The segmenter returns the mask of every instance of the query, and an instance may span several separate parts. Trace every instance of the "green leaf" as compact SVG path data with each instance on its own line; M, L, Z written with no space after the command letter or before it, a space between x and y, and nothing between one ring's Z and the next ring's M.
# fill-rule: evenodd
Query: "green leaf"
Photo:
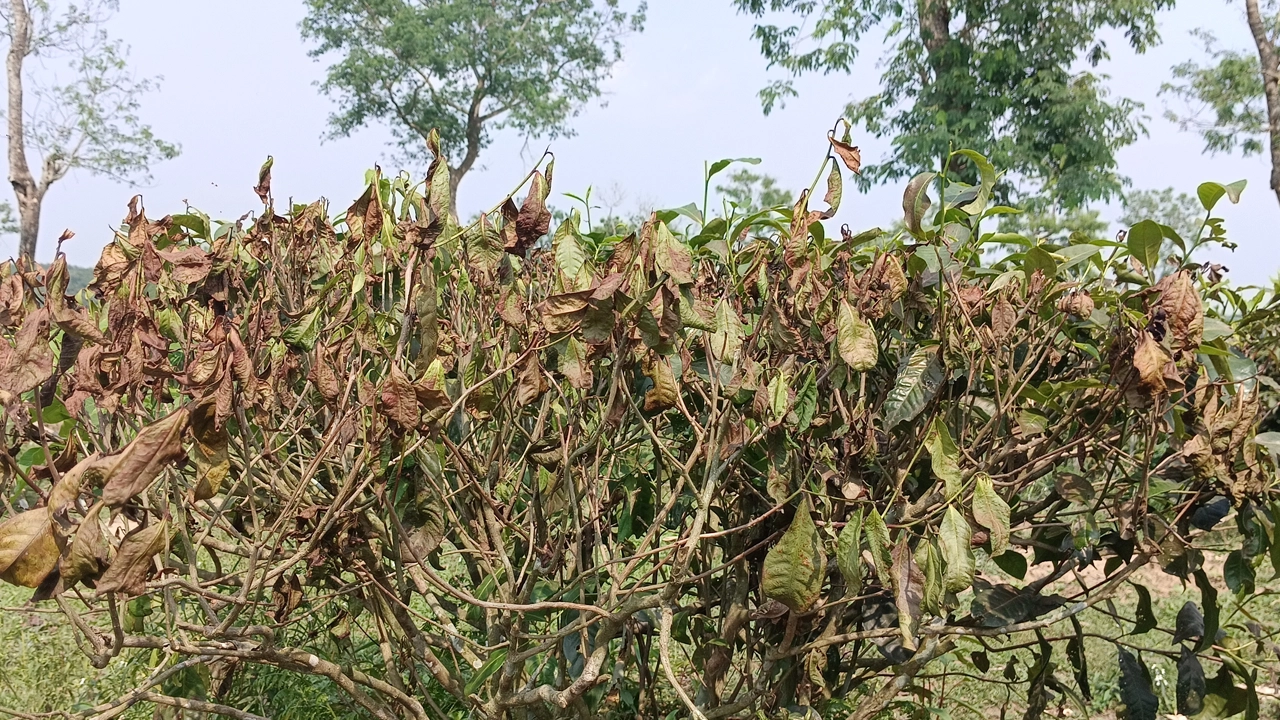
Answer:
M921 542L916 552L915 559L916 564L922 569L924 579L921 606L922 611L935 616L941 614L944 592L944 569L942 557L936 542L931 540L927 542Z
M492 652L484 664L480 667L466 684L464 693L469 696L477 692L489 678L499 670L505 662L508 652L506 648L499 648Z
M1273 432L1258 433L1254 438L1254 442L1261 446L1271 454L1273 458L1280 460L1280 432L1271 431Z
M1157 621L1153 611L1150 593L1146 587L1137 583L1132 583L1137 595L1138 601L1135 611L1135 626L1131 634L1144 634L1157 627Z
M910 181L904 193L903 204L905 223L912 234L918 237L922 232L922 223L925 215L931 205L931 201L927 193L929 185L936 177L936 173L926 172L917 175Z
M807 498L802 499L790 526L777 543L767 554L763 567L762 590L767 597L779 601L795 612L804 612L816 601L820 593L826 567L826 559L818 532L812 518Z
M1204 699L1206 692L1206 682L1203 668L1195 652L1184 646L1181 650L1181 655L1177 665L1178 672L1176 686L1177 710L1179 714L1186 716L1198 715L1204 708Z
M1155 720L1158 710L1158 699L1153 691L1150 674L1145 665L1124 648L1119 648L1119 665L1121 674L1120 689L1120 696L1128 712L1127 720Z
M590 272L586 269L587 255L578 230L580 218L576 210L557 228L552 241L552 249L556 265L561 275L566 291L576 291L585 290L591 286Z
M721 298L716 307L715 314L715 329L710 338L711 354L722 363L732 363L741 348L744 336L741 322L732 306L727 299Z
M811 425L818 406L818 394L816 372L811 368L805 374L796 393L796 397L792 412L795 419L792 427L798 432L805 432Z
M866 537L877 575L882 584L888 585L892 563L890 549L890 540L887 527L877 510L873 508L865 520L863 531Z
M948 506L939 530L939 539L942 557L946 564L944 579L944 586L947 592L958 593L971 586L975 575L975 559L971 546L971 528L962 514L953 507Z
M878 357L878 342L873 329L847 301L842 300L837 315L837 346L841 357L850 368L856 371L865 371L875 367Z
M837 544L837 565L845 581L847 595L855 595L862 590L862 567L861 548L863 517L863 510L859 509L856 514L850 516L839 536Z
M1025 252L1023 266L1026 277L1030 279L1036 270L1040 270L1046 278L1052 279L1058 274L1058 264L1051 253L1041 247L1037 246L1029 249Z
M1224 578L1228 588L1237 595L1252 595L1255 590L1255 574L1251 563L1243 554L1241 550L1233 550L1228 556L1224 565Z
M1126 243L1131 255L1141 262L1148 271L1153 272L1159 261L1159 252L1164 240L1164 236L1159 224L1151 220L1144 220L1131 227L1127 235Z
M320 318L321 306L317 305L312 311L289 326L282 332L281 337L286 343L308 351L314 349L321 327Z
M1003 554L1009 545L1010 521L1010 507L996 492L991 477L983 472L975 476L976 483L972 502L975 521L990 531L991 553L993 557Z
M1070 618L1075 635L1068 641L1066 652L1073 669L1073 673L1081 693L1086 700L1092 700L1090 686L1087 659L1084 649L1084 635L1082 627L1077 616L1073 614Z
M977 197L972 201L958 208L963 212L970 215L981 215L985 210L989 202L997 177L993 164L984 156L972 150L962 149L955 153L970 159L979 171L979 189Z
M959 465L959 452L942 417L938 416L934 421L926 438L926 447L930 453L932 469L935 476L944 482L948 502L962 491L962 475Z
M1220 613L1217 600L1217 593L1204 570L1200 569L1194 573L1195 582L1201 591L1201 605L1203 609L1204 627L1204 636L1196 647L1197 651L1204 651L1208 649L1214 644L1219 628L1219 622Z
M1221 198L1227 196L1233 204L1237 204L1243 191L1247 184L1247 180L1242 180L1226 185L1215 182L1205 182L1198 187L1197 194L1205 211L1212 211Z
M767 387L768 396L773 418L779 421L785 418L790 404L790 379L785 372L779 371L770 381Z
M993 560L1000 569L1011 576L1021 580L1025 578L1028 567L1027 560L1025 556L1018 552L1013 550L1009 550L993 558Z
M895 385L887 397L883 407L884 428L889 431L899 423L911 420L918 416L936 395L944 379L937 346L921 347L907 358L905 365L900 368Z
M711 164L707 174L707 180L724 170L732 164L739 163L743 163L753 165L759 165L762 161L760 158L750 157L744 158L722 159Z

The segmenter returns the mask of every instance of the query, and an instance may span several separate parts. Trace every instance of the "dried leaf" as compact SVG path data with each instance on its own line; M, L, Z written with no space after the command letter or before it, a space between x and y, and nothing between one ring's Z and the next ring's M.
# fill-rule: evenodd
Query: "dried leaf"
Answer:
M644 412L658 412L674 407L677 403L679 396L679 387L668 360L659 356L654 356L647 363L645 373L653 381L653 387L647 391L644 397Z
M383 384L380 395L382 412L396 424L404 428L414 428L418 426L421 416L414 385L397 365L393 365L389 375Z
M998 340L1003 340L1011 333L1017 322L1017 315L1016 311L1006 296L1002 292L997 299L991 310L991 324L992 332Z
M523 257L526 253L542 236L546 235L550 228L551 214L546 208L545 202L549 192L549 182L540 171L534 171L531 179L528 193L517 217L516 223L515 242L506 244L505 251Z
M530 404L542 396L549 387L543 374L543 368L536 353L529 353L525 360L520 365L516 381L515 399L518 406L522 407Z
M39 386L53 374L55 357L49 343L50 314L46 306L28 314L15 336L13 346L0 339L0 399L5 392L16 397Z
M101 525L101 517L105 507L104 503L98 502L90 508L84 520L80 523L70 544L68 552L58 561L62 583L68 588L81 581L92 581L99 577L108 565L109 545Z
M102 459L100 463L106 467L102 499L109 508L117 508L147 488L166 466L186 456L180 440L188 424L190 411L184 407L164 418L143 428L120 453Z
M258 178L258 182L253 190L264 204L268 204L270 199L271 174L271 170L273 163L273 157L268 155L267 159L260 168Z
M841 159L847 168L852 172L856 174L860 174L861 162L861 156L859 147L851 145L845 140L839 140L835 138L834 134L829 134L828 138L833 150Z
M1203 339L1205 318L1200 295L1188 270L1181 270L1162 279L1153 289L1160 293L1158 308L1163 309L1171 339L1170 344L1174 354L1195 353Z
M908 547L906 535L900 537L892 552L892 569L890 575L902 638L903 645L910 651L917 648L917 637L923 597L925 578Z
M1156 341L1150 333L1143 331L1134 352L1133 365L1138 375L1139 386L1142 391L1153 397L1163 396L1168 391L1165 379L1165 366L1171 362L1171 357L1161 344Z
M190 456L196 472L193 496L196 501L207 499L216 495L230 471L230 466L228 446L229 440L226 427L217 422L216 403L206 402L197 406L191 415L190 424L193 445Z
M146 580L153 566L153 558L166 548L169 525L167 520L134 529L123 538L114 558L96 586L99 593L118 592L128 596L136 596L146 593Z

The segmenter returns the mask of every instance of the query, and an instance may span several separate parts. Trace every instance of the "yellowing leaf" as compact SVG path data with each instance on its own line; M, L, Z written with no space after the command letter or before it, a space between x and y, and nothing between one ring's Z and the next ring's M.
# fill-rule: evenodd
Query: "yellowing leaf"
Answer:
M22 587L35 588L40 585L57 564L60 552L55 540L52 519L48 509L42 507L17 514L0 523L0 579Z
M819 596L826 569L826 559L816 527L813 521L807 499L803 499L790 526L777 543L767 554L764 564L762 580L762 589L766 597L779 601L795 612L803 612L813 605Z
M646 369L646 374L653 382L653 387L647 391L644 397L644 412L655 412L665 410L673 407L677 404L679 391L676 379L668 361L661 357L656 357L650 360Z
M743 340L743 332L741 322L732 306L727 299L723 298L718 302L715 311L715 329L710 338L710 346L713 357L723 363L731 363L741 348Z
M892 564L888 529L878 511L873 508L867 516L863 527L863 531L868 543L878 577L882 583L887 585L890 581L890 571Z
M862 564L861 551L863 512L860 508L857 513L850 515L838 538L836 563L845 581L847 595L856 595L862 589Z
M983 473L975 476L976 481L973 499L973 512L975 521L990 531L991 553L992 557L1002 555L1009 545L1010 521L1010 507L996 492L991 477Z
M942 417L937 417L934 421L926 438L926 446L930 454L933 474L945 483L945 494L948 501L962 491L962 475L959 465L959 452Z
M953 507L948 507L939 530L939 542L941 554L945 563L944 586L947 592L958 593L972 585L975 574L975 560L971 546L971 528L962 514Z
M878 343L873 329L852 307L847 301L842 300L837 315L837 332L836 337L838 349L841 357L850 368L856 371L865 371L875 367L878 357Z

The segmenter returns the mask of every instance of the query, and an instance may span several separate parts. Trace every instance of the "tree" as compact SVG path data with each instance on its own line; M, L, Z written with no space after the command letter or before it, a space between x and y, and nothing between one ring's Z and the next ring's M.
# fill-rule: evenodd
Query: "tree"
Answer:
M1185 193L1176 193L1172 187L1159 190L1142 190L1130 191L1125 194L1123 204L1123 212L1118 219L1121 227L1128 228L1146 219L1161 218L1162 224L1167 225L1186 241L1198 240L1206 214L1199 200Z
M740 169L729 175L725 185L717 185L715 189L727 200L735 204L744 211L753 212L776 206L791 205L796 198L789 192L779 187L776 178L766 174L756 173L750 170Z
M307 0L308 14L300 26L304 37L317 43L310 54L318 59L336 56L320 88L337 102L339 110L330 117L331 137L348 136L359 127L386 121L406 161L413 164L430 158L425 139L436 128L450 153L454 194L463 177L472 169L495 131L508 127L530 137L572 136L569 122L586 102L600 95L600 84L620 57L623 36L642 28L645 4L631 14L619 8L618 0L499 0L490 3L465 0Z
M1176 82L1163 84L1161 93L1181 99L1185 105L1181 111L1169 109L1165 115L1185 129L1195 130L1204 139L1206 150L1213 153L1239 151L1244 157L1268 152L1271 165L1270 185L1280 202L1280 48L1280 5L1273 0L1245 0L1245 18L1255 44L1254 51L1248 53L1219 47L1213 34L1202 29L1195 33L1203 42L1212 62L1203 65L1194 61L1183 62L1172 69Z
M8 98L5 115L8 133L9 178L16 197L20 257L32 259L37 247L43 203L51 186L76 169L122 181L147 181L153 163L178 156L179 147L160 139L139 119L140 98L157 87L158 79L138 79L128 71L127 46L110 38L103 27L118 4L117 0L94 0L60 7L46 0L8 0L0 9L9 41L6 63ZM61 83L57 73L47 82L44 75L31 72L32 59L47 71L49 60L59 64L67 83ZM38 176L32 171L32 155L41 168Z
M875 137L892 139L893 149L884 162L867 166L862 179L867 183L906 178L919 172L937 170L953 148L974 147L1011 174L1001 191L1012 196L1025 189L1070 209L1120 194L1123 183L1117 169L1116 152L1143 133L1139 102L1109 98L1101 76L1089 70L1110 55L1101 37L1111 30L1122 31L1132 49L1140 53L1157 41L1154 12L1172 5L1172 0L1051 0L924 0L906 3L883 0L733 0L737 8L756 17L771 16L753 31L770 66L787 74L760 92L766 112L796 92L791 79L806 72L852 72L862 43L875 41L878 30L891 50L884 60L879 93L850 104L846 114ZM772 24L773 14L784 10L798 17L795 24Z
M827 162L824 201L702 220L694 207L658 212L599 257L590 252L575 212L545 242L549 185L541 169L474 222L440 235L449 184L378 176L338 221L323 201L218 226L194 211L152 222L136 204L94 271L98 303L83 309L67 303L65 255L39 274L0 266L0 396L5 471L0 476L0 581L29 588L73 628L95 667L133 662L137 689L91 698L68 717L118 715L140 704L249 719L291 711L241 683L288 673L378 720L687 717L935 717L969 676L990 687L992 702L1034 719L1069 699L1083 717L1104 663L1131 718L1155 719L1162 701L1149 666L1178 679L1164 709L1227 716L1259 704L1259 681L1277 668L1264 566L1280 567L1280 490L1264 437L1256 435L1260 381L1234 330L1277 317L1274 300L1233 291L1182 253L1161 281L1151 271L1164 232L1153 220L1137 224L1124 242L1032 242L992 259L995 170L977 153L961 151L983 171L976 189L943 178L907 184L902 233L827 232L820 223L838 211L845 177ZM1154 613L1146 573L1166 572L1200 591L1182 610ZM1236 189L1207 182L1198 193L1207 213ZM45 706L4 713L44 717ZM258 187L270 208L269 176Z

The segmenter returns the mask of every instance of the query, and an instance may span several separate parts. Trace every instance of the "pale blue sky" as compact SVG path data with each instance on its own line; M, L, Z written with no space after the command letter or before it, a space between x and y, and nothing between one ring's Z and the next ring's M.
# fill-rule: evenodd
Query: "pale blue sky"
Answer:
M260 207L252 191L258 166L269 153L275 157L273 189L278 197L308 202L324 195L340 210L360 193L364 170L377 162L391 172L385 129L367 129L348 139L321 142L331 103L313 87L325 68L307 57L296 27L304 8L295 0L124 0L109 29L132 46L132 61L139 75L164 75L163 90L145 100L145 117L163 138L182 143L182 157L155 167L152 186L140 189L151 217L183 211L184 200L218 218L233 218ZM756 155L765 161L758 169L778 177L786 187L808 186L825 151L825 132L848 101L875 91L877 53L869 50L855 75L803 78L800 97L766 118L755 94L768 76L750 34L751 20L736 14L728 0L651 0L646 32L628 39L624 60L607 84L606 106L590 105L576 121L577 136L551 145L557 157L554 193L580 193L593 184L599 197L625 211L640 207L670 207L700 200L703 160ZM1280 269L1280 206L1267 186L1269 169L1265 159L1201 156L1201 142L1162 119L1163 101L1155 95L1173 64L1202 52L1188 32L1198 26L1211 27L1225 45L1251 48L1240 8L1222 0L1181 0L1179 9L1161 15L1164 46L1139 57L1113 41L1114 60L1106 67L1114 91L1146 102L1151 135L1121 153L1121 169L1138 189L1172 187L1191 194L1202 180L1250 180L1242 204L1223 211L1238 251L1212 257L1228 265L1237 283L1263 283ZM73 263L91 265L124 213L131 189L106 180L75 175L53 187L46 202L39 256L47 260L63 227L78 233L66 248ZM481 168L466 177L459 195L463 215L494 205L519 179L547 142L502 134L481 158ZM849 193L836 221L858 229L888 223L900 215L900 187L883 187L864 195ZM885 154L888 141L855 136L868 160ZM0 238L0 257L15 252L16 238Z

